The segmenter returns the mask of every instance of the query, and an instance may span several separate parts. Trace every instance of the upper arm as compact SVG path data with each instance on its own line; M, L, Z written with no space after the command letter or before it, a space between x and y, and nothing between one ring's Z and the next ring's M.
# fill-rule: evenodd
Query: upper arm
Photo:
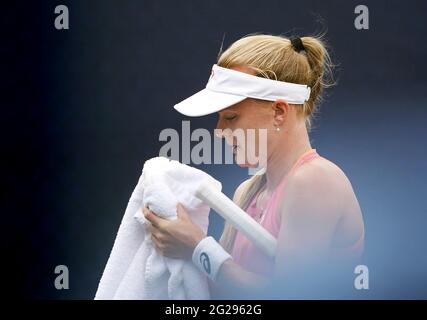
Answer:
M282 203L280 212L281 216L281 224L278 239L276 266L279 273L292 266L299 268L299 263L304 263L318 258L322 258L330 246L337 225L341 215L342 203L340 199L340 193L342 193L342 186L339 178L321 172L315 174L306 171L291 177L286 188L286 196Z

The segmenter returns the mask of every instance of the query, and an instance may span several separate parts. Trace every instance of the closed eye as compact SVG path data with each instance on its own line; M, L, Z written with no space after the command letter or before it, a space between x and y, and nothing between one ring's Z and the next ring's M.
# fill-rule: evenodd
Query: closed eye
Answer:
M235 115L230 116L224 117L225 120L230 121L236 118L238 116Z

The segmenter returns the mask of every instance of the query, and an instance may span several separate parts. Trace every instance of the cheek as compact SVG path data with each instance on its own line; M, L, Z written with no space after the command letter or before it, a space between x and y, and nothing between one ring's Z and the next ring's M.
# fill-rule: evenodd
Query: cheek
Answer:
M261 142L268 139L259 139L260 135L260 131L264 131L264 136L269 134L271 130L271 117L261 112L253 112L246 114L240 114L236 120L229 124L229 128L233 131L233 135L235 139L239 136L241 137L243 135L245 141L254 141L253 145L258 146Z
M262 166L266 164L269 154L271 148L269 140L269 132L265 129L254 129L250 128L245 131L244 141L243 139L237 140L238 146L236 153L236 158L237 162L240 166L247 167L256 167L260 165Z
M270 154L272 150L276 147L277 143L277 139L274 138L276 138L274 134L276 133L271 130L269 130L267 136L267 148L268 154Z

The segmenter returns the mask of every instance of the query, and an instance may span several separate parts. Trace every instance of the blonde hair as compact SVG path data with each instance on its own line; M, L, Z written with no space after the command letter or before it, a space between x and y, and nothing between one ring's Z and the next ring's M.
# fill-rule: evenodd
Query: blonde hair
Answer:
M220 52L217 64L222 67L231 68L244 65L250 67L256 71L256 76L281 81L308 85L311 89L310 99L297 109L297 114L304 117L308 129L311 128L313 117L317 111L317 107L322 98L323 89L333 85L332 70L333 66L329 55L321 36L300 37L304 50L297 52L287 37L264 34L250 34L236 41L224 52ZM242 192L237 192L234 200L244 211L252 198L266 182L265 174L254 176L245 183ZM230 224L226 222L220 242L225 249L230 252L234 242L236 231Z
M231 68L242 65L249 66L257 72L257 76L275 80L308 85L311 89L310 99L300 108L297 108L298 113L305 117L308 129L310 129L313 117L322 98L323 89L333 85L332 71L333 65L323 40L322 36L312 37L300 37L305 50L297 52L292 45L290 39L283 36L278 36L262 34L250 34L236 41L225 51L219 55L217 64L222 67Z
M236 191L236 195L235 199L233 199L236 204L244 210L246 210L249 205L252 198L261 188L265 184L266 180L265 174L258 174L260 175L255 175L247 181L242 186L242 190ZM236 233L236 229L229 223L225 221L224 229L219 241L223 248L231 254L231 252L234 242Z

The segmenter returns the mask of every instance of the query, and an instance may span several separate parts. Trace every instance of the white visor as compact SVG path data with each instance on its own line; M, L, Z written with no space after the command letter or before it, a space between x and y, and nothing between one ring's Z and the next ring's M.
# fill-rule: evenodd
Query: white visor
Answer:
M177 111L185 115L194 117L201 116L217 112L235 104L247 98L254 98L263 100L274 101L282 99L291 104L302 104L310 98L310 86L273 80L252 75L242 72L218 66L215 63L212 68L212 72L205 89L198 92L187 98L174 106Z

